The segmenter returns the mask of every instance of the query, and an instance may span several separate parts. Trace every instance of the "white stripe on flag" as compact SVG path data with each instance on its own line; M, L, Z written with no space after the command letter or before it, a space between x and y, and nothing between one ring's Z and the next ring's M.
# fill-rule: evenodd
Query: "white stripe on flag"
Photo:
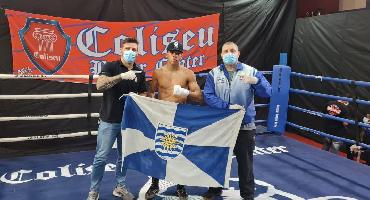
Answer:
M173 124L174 118L177 108L177 103L169 102L147 97L140 96L132 93L130 93L130 95L135 102L140 108L156 129L159 123L163 123L171 125ZM155 108L155 110L159 110L162 112L152 112L153 108Z
M191 134L187 136L185 143L186 145L207 146L230 147L232 143L236 141L236 138L240 128L241 120L243 119L244 113L243 111L240 111L223 119L214 123L199 130L198 130ZM229 135L233 133L237 135ZM231 146L233 147L235 145L235 144Z
M143 133L138 130L134 129L130 129L128 128L125 130L121 130L122 136L122 146L123 156L126 156L135 153L143 151L147 149L154 150L154 141L149 138L145 137ZM131 145L127 145L125 146L123 145L128 143Z
M214 179L195 165L181 154L179 156L174 159L171 159L167 160L166 176L165 179L178 184L190 186L216 187L223 187L223 185L221 185ZM199 179L202 179L201 184L199 180ZM178 168L178 166L181 166L181 169Z

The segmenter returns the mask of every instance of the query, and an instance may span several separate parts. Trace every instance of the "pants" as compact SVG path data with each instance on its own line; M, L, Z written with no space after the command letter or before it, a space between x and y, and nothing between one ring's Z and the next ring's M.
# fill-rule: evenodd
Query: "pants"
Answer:
M121 131L121 127L120 123L109 123L101 121L98 130L96 152L93 163L93 167L91 177L91 184L90 191L99 191L100 185L105 171L105 167L108 157L108 156L112 149L112 146L117 138L117 150L118 158L116 164L116 170L115 172L117 184L121 186L125 186L125 171L121 171L122 155L122 144Z
M238 172L239 180L240 196L245 199L249 200L254 199L254 194L255 186L253 168L253 153L255 146L255 134L256 130L240 130L237 139L236 144L234 148L234 153L236 157L238 164Z
M323 145L322 150L329 151L335 154L338 154L339 151L341 146L343 145L343 142L328 138L324 138L324 142Z
M254 180L253 165L253 152L255 148L255 134L256 130L240 130L237 139L236 144L233 151L236 157L238 164L238 174L239 180L240 196L246 200L250 200L254 199L255 184ZM209 188L212 192L216 193L220 192L223 188Z

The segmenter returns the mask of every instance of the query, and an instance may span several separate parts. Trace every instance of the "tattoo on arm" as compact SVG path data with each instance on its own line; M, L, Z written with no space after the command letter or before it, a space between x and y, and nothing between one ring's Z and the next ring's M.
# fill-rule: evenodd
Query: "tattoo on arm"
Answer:
M121 76L119 75L115 75L117 76L110 77L103 75L102 75L98 77L97 84L96 83L97 90L102 91L104 91L111 88L119 82L122 81Z

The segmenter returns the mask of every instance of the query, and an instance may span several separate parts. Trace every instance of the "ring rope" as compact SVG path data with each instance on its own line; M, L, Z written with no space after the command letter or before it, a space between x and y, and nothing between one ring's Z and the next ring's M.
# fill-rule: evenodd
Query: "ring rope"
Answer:
M18 142L22 141L39 140L51 139L64 138L79 137L84 136L88 136L89 134L89 132L87 131L85 132L80 132L64 134L55 134L51 135L35 136L20 137L10 138L0 138L0 143L3 142ZM91 135L97 135L98 131L91 131Z
M268 107L270 105L268 104L255 104L256 109L258 107Z
M0 74L0 79L89 79L89 76L91 75L37 75L19 74ZM99 75L93 75L94 80L95 79L99 77Z
M311 132L318 135L328 137L334 139L343 141L349 143L353 144L357 144L356 141L348 139L335 136L319 131L302 126L298 125L294 123L286 121L288 122L286 124L299 129L306 131ZM364 147L370 149L370 145L368 145L363 143L359 143L359 145Z
M357 81L345 79L336 78L320 76L310 75L295 72L291 72L291 75L297 77L305 78L310 79L318 79L322 82L323 81L328 81L342 83L346 84L350 84L354 83L356 86L369 87L370 87L370 82L361 81Z
M338 100L351 101L354 99L347 97L343 97L332 95L325 94L312 92L304 90L297 89L291 88L289 90L291 93L306 94L308 95L321 97L334 99ZM361 100L359 99L355 99L355 102L361 104L367 105L370 106L370 101Z
M288 105L288 109L289 107L290 109L306 113L317 116L322 118L326 118L331 119L342 122L346 122L350 124L356 124L355 120L352 120L344 118L337 117L327 114L302 108L296 106ZM370 128L370 125L360 122L359 121L359 125L365 127Z
M33 95L0 95L0 99L6 99L17 100L21 99L25 100L38 99L52 99L69 98L86 97L90 94L86 93L80 93L78 94L51 94ZM103 93L91 93L91 96L94 97L102 97L103 95Z
M25 121L32 120L37 120L56 119L71 119L80 118L84 118L88 117L88 114L66 114L62 115L48 115L30 116L12 117L0 117L0 122L3 121L12 121L21 120ZM91 117L99 117L99 113L91 113Z

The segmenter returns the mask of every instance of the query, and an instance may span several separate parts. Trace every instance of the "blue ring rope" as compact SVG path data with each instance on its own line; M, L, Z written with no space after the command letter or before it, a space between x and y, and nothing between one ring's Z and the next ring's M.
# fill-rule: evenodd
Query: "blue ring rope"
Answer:
M270 105L268 104L256 104L254 105L257 109L257 107L268 107Z
M287 121L287 125L289 125L296 128L306 131L314 133L318 135L323 136L334 139L343 141L348 143L355 144L356 144L356 141L348 139L335 136L319 131L302 126ZM370 149L370 145L365 144L363 143L359 143L359 145L368 149Z
M347 97L343 97L332 95L325 94L319 93L311 92L304 90L297 89L291 88L288 90L292 93L305 94L315 96L334 99L338 100L351 101L354 99ZM370 101L360 100L361 99L356 99L355 102L361 104L367 105L370 106Z
M310 79L314 79L322 81L328 81L342 83L347 84L351 84L353 82L356 86L369 87L370 87L370 82L361 81L357 81L345 79L336 78L320 76L310 75L295 72L291 72L291 75L296 77L300 77Z
M196 77L207 77L208 75L208 73L198 73L194 75L196 75ZM272 71L259 71L263 74L268 75L272 75ZM152 78L152 76L147 76L144 78Z
M288 106L290 109L306 113L317 116L322 118L326 118L331 119L342 122L346 122L350 124L355 124L357 123L353 120L351 120L344 118L337 117L327 114L302 108L296 106L288 105ZM370 128L370 125L360 122L359 121L359 125L363 127Z

